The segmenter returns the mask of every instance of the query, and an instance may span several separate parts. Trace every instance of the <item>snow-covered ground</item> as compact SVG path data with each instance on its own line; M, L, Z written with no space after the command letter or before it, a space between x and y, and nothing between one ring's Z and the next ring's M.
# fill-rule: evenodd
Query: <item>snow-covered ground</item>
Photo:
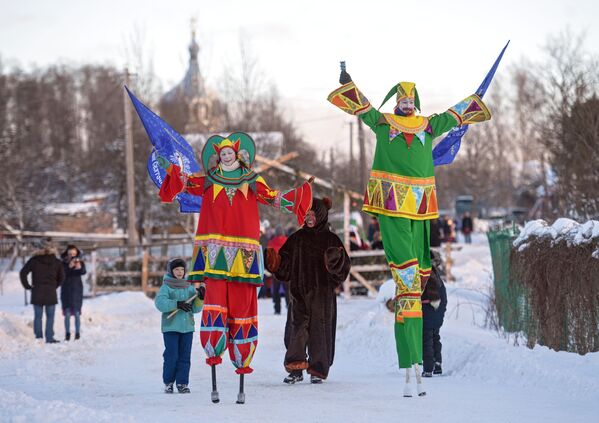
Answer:
M393 316L377 300L362 298L339 300L336 358L328 380L321 385L312 385L306 381L294 386L283 385L283 332L285 317L274 315L270 300L259 300L260 342L253 363L254 373L246 377L246 405L235 405L238 380L228 359L218 369L221 404L210 403L210 374L197 334L194 341L189 395L162 394L161 370L163 345L160 330L160 315L151 301L139 293L125 293L101 296L84 302L82 340L52 345L35 342L32 331L32 307L23 307L23 292L16 273L11 273L0 298L0 422L271 422L396 422L400 421L487 422L593 422L599 414L599 354L580 355L552 351L543 347L529 348L514 345L491 330L483 328L485 303L491 284L490 255L484 235L475 234L474 243L454 252L456 283L448 284L449 306L442 331L444 376L424 380L428 396L421 398L402 398L403 376L398 370L393 337ZM58 311L55 327L58 339L65 339L62 321Z

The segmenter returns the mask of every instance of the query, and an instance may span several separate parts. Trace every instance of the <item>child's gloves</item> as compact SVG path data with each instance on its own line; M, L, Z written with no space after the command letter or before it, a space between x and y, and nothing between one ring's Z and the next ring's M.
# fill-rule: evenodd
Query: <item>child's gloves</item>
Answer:
M184 301L177 301L177 308L185 312L191 312L192 310L192 306L191 304Z
M272 248L267 248L266 251L266 267L269 272L274 273L277 271L280 265L281 259L280 255Z
M199 299L202 300L204 300L206 291L206 289L204 285L200 285L196 290L197 290L197 294Z

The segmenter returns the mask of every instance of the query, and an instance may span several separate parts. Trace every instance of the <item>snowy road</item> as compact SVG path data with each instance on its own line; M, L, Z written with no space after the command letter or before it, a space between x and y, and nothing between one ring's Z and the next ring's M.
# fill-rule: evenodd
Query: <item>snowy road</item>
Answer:
M445 375L424 381L428 394L425 398L402 399L403 376L398 370L394 347L392 315L373 299L340 300L335 362L328 380L320 386L306 382L293 386L283 385L283 341L284 316L273 315L271 301L259 300L260 342L253 363L254 373L246 377L246 405L235 405L238 379L228 358L218 369L221 404L210 403L210 373L196 335L193 348L189 395L166 395L162 393L161 373L163 349L159 315L151 301L138 292L102 296L84 303L83 335L81 341L48 345L34 341L31 326L33 309L23 307L23 294L15 272L11 275L0 301L0 422L200 422L385 422L437 420L447 422L593 422L599 413L599 354L578 355L554 352L540 346L531 350L500 337L495 332L481 327L484 319L483 304L490 285L490 257L484 238L480 235L478 242L455 253L454 273L459 281L448 285L449 303L445 324L441 330ZM56 330L58 339L63 339L64 331L57 311Z

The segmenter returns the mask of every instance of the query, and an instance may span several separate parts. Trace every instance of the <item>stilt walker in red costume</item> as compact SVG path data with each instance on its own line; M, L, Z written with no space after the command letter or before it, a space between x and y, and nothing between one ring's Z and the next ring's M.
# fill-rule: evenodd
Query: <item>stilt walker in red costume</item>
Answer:
M283 192L271 189L260 175L251 169L255 154L255 146L253 141L246 133L236 132L225 138L215 135L208 139L202 151L202 160L204 175L183 175L179 166L163 161L168 172L160 190L160 196L163 202L172 202L176 195L184 191L190 194L203 197L198 226L196 233L190 276L190 280L205 283L206 289L201 325L200 339L207 356L206 363L212 367L212 402L219 402L215 372L225 350L229 348L229 356L240 377L240 390L237 402L244 403L243 380L244 375L253 371L250 364L256 349L258 338L257 303L257 286L261 286L264 266L259 240L259 225L258 202L270 205L284 212L296 214L300 225L311 206L312 196L310 180L298 188Z

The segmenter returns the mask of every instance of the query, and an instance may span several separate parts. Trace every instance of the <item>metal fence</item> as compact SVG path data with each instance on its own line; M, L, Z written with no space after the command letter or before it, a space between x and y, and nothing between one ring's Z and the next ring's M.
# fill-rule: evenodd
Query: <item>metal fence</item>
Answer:
M519 251L512 246L519 232L514 228L487 232L493 262L495 302L499 326L507 332L522 334L530 348L537 344L547 346L558 351L576 352L582 354L599 350L599 260L592 258L592 252L596 248L596 244L572 245L566 241L556 242L547 238L531 238L526 249Z
M491 231L487 233L487 235L490 247L493 267L495 300L499 324L506 332L523 332L528 325L528 321L531 316L529 303L526 290L517 280L510 280L510 257L512 248L512 244L518 235L518 230L514 227L511 228Z

